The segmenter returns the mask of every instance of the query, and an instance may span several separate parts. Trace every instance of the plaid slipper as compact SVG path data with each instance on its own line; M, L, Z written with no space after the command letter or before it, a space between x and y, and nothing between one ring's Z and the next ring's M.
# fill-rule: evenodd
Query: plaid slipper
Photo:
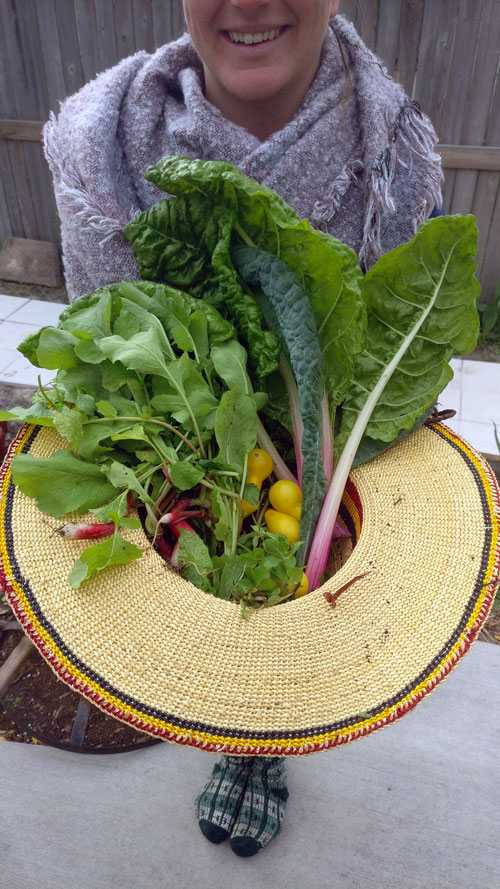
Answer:
M252 770L249 775L246 787L235 825L231 833L230 846L235 853L242 857L248 857L257 853L280 833L288 796L284 760L273 758L255 758Z
M236 820L239 809L252 768L255 757L235 757L223 756L220 762L215 765L210 780L196 800L196 811L200 828L205 837L212 842L217 844L228 838Z

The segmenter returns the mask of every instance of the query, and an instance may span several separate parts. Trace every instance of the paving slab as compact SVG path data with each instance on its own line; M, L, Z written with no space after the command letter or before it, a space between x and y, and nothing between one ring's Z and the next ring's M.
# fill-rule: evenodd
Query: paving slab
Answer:
M164 744L131 753L103 756L81 755L48 748L10 743L0 744L0 889L191 889L201 885L221 889L432 889L497 889L500 885L500 842L498 826L500 771L500 647L478 642L450 676L417 708L394 725L347 746L288 763L289 799L283 833L265 850L252 859L237 859L227 844L212 846L199 832L192 803L215 762L209 754Z
M58 288L62 287L62 281L59 252L55 244L51 242L13 237L6 237L3 242L0 252L0 279L25 284L35 284L50 287Z

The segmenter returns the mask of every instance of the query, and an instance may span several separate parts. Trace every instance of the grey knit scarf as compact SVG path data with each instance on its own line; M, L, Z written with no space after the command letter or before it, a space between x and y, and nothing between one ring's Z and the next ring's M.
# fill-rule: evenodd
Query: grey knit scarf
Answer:
M188 34L150 55L143 50L102 74L64 102L57 120L52 116L44 131L45 152L52 174L60 219L66 282L71 299L111 281L138 278L136 263L122 233L129 220L165 195L142 177L146 167L168 154L227 161L237 165L244 173L276 190L305 219L354 247L364 268L369 268L383 252L408 240L441 201L442 175L439 156L435 153L436 135L429 120L392 79L345 19L338 15L331 23L325 39L319 71L300 108L288 124L264 142L226 119L204 97L202 67Z

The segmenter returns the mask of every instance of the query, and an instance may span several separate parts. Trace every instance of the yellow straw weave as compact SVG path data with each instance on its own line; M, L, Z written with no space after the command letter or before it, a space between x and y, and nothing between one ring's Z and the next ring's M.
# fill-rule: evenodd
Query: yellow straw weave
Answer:
M65 445L53 430L24 427L10 451L2 471L0 493L0 542L1 564L11 606L25 629L59 677L107 712L165 740L233 754L302 755L345 743L394 721L432 690L469 648L491 608L500 563L498 486L490 469L482 457L445 427L423 428L382 456L353 472L343 508L359 538L348 560L345 543L339 543L331 557L339 569L324 586L303 598L242 617L238 606L206 595L169 569L140 530L124 534L143 549L143 558L128 566L110 569L75 590L65 580L86 542L65 540L53 532L62 522L45 515L12 484L9 465L14 453L22 451L45 457ZM323 593L335 592L364 572L370 572L342 591L332 608Z

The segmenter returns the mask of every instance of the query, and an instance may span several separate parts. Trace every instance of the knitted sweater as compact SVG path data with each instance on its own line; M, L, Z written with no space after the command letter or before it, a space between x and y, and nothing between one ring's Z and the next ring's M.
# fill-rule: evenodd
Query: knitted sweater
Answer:
M141 51L103 73L63 103L58 119L52 117L45 128L45 153L53 175L56 199L60 218L66 283L71 300L110 281L138 278L137 266L122 232L128 221L166 195L142 177L146 167L168 154L233 162L247 175L276 190L300 216L352 246L366 269L384 252L408 240L441 201L442 172L435 146L437 139L429 120L392 79L345 19L337 15L329 25L316 78L291 122L263 142L228 120L204 97L202 67L188 34L150 54Z

